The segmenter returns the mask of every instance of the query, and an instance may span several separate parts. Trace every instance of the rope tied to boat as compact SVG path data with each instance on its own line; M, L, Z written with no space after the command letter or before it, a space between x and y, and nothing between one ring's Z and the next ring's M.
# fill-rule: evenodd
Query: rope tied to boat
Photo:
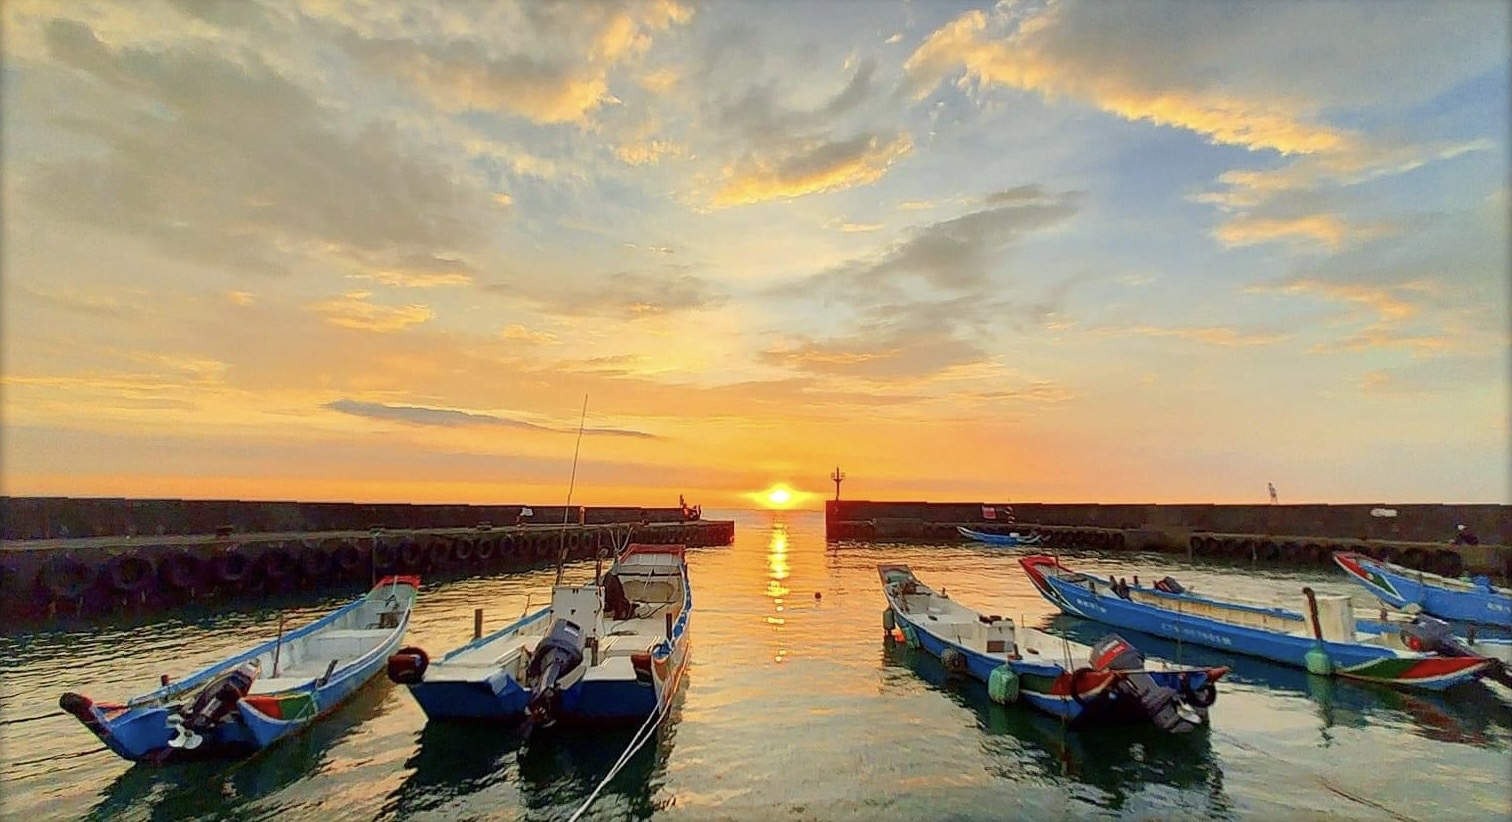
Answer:
M653 737L657 726L666 713L671 700L671 695L675 688L668 688L666 699L658 701L656 708L632 737L631 742L603 778L573 814L568 818L567 822L577 822L598 797L602 791L623 769L634 755Z

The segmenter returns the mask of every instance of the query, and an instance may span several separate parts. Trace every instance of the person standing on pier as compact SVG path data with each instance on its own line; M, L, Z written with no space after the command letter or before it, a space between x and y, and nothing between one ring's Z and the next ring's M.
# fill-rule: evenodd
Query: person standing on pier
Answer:
M1267 487L1270 500L1270 504L1278 504L1278 494L1273 482L1267 482Z

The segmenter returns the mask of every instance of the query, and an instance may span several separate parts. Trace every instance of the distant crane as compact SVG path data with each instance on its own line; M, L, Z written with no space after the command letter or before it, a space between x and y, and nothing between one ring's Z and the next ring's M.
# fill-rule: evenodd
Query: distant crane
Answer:
M830 479L835 483L836 489L835 500L840 501L840 488L842 481L847 477L838 466L837 466L830 476Z

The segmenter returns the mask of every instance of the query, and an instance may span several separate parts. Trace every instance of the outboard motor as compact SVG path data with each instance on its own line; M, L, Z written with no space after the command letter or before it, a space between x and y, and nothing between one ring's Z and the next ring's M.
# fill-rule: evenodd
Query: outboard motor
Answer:
M226 676L212 683L201 691L188 711L181 714L169 714L168 722L173 734L168 741L169 747L193 750L203 743L203 734L213 728L250 690L253 681L261 672L260 663L254 659L243 664Z
M1420 613L1409 623L1403 625L1400 635L1402 642L1411 650L1451 657L1482 657L1477 652L1454 635L1451 625L1445 621ZM1512 688L1512 676L1500 660L1492 659L1484 675Z
M547 635L539 644L527 668L526 683L532 695L526 711L531 722L545 726L552 724L560 701L560 693L573 685L586 672L583 665L585 640L581 628L575 623L559 618L554 621Z
M1120 677L1115 685L1122 693L1137 699L1144 712L1158 728L1173 732L1187 732L1201 724L1202 716L1186 704L1178 690L1158 685L1147 673L1143 673L1145 658L1143 654L1117 634L1109 634L1093 646L1090 660L1094 669L1102 671L1129 672Z

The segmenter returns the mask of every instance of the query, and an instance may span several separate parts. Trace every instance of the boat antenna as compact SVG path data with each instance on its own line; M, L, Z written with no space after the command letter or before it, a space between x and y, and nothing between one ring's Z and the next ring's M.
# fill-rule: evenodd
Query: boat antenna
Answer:
M575 447L569 484L560 535L560 542L556 565L555 585L560 585L562 581L566 551L566 535L568 520L571 508L570 504L575 483L575 477L586 418L586 412L589 396L585 393L577 440Z

